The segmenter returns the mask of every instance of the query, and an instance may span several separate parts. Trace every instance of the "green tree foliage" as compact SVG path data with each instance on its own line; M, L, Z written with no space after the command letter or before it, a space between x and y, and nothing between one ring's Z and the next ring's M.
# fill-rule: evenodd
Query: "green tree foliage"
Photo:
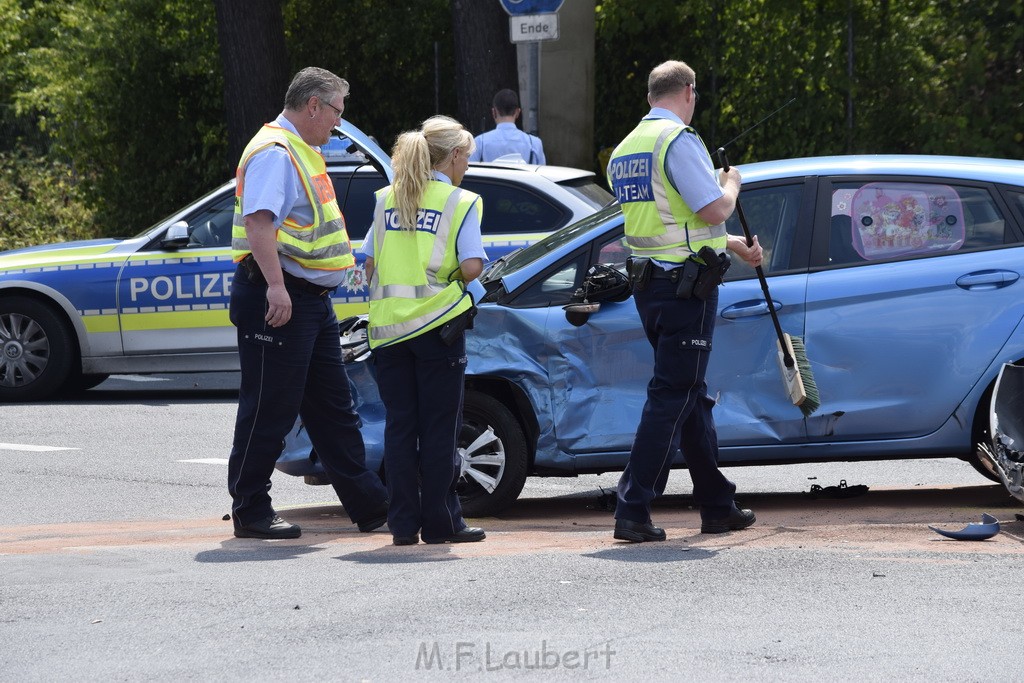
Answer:
M735 142L728 152L735 163L814 154L921 152L1024 158L1024 4L1019 0L903 0L707 0L597 0L595 145L599 149L614 146L646 111L646 76L662 59L683 59L696 68L701 99L693 123L713 150L795 96L796 101L764 125ZM235 160L227 159L223 88L213 3L179 0L0 0L0 246L71 238L84 234L133 234L222 181ZM450 0L282 0L291 73L307 65L320 65L348 78L353 87L345 115L389 148L397 135L432 114L457 111Z
M93 217L82 200L79 183L71 167L24 148L0 152L0 251L39 244L90 238L94 236Z
M42 40L25 54L26 82L14 97L20 111L34 114L54 145L48 152L56 159L67 159L79 177L104 235L134 233L157 218L223 178L223 166L214 162L224 145L223 114L212 5L181 0L82 0L58 5L56 21ZM29 8L38 12L42 1Z
M993 0L983 3L929 0L906 0L900 3L872 0L762 0L679 3L669 0L601 0L597 10L597 97L607 115L596 119L597 147L614 146L646 111L646 77L651 67L666 59L681 59L696 68L701 99L693 123L711 149L728 141L793 97L797 100L768 123L738 140L728 151L736 162L800 156L851 153L927 153L1024 158L1024 143L1020 130L1024 104L1022 3L1018 0Z
M310 65L322 66L347 79L351 85L351 93L346 105L345 117L376 138L385 150L389 150L398 134L415 126L436 112L455 116L456 100L449 0L419 0L415 2L381 2L377 0L342 0L334 3L317 0L290 0L285 6L285 23L293 72ZM435 70L435 44L439 69Z

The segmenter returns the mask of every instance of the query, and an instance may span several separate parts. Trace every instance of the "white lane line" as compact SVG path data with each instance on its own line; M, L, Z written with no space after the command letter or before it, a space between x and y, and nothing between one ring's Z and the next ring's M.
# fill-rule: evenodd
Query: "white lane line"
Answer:
M178 462L188 463L209 464L224 465L228 464L228 458L200 458L198 459L192 459L178 460Z
M50 451L75 450L80 450L79 448L67 447L60 447L37 445L5 443L0 443L0 450L31 451L37 452Z
M170 378L154 377L135 375L111 375L109 379L113 379L125 381L138 382L161 382L170 381Z

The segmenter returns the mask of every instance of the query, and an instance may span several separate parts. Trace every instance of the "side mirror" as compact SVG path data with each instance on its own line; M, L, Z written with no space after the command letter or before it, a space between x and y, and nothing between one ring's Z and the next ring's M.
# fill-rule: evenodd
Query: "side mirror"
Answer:
M590 316L595 313L600 309L600 302L585 302L572 303L563 307L567 321L574 326L578 327L583 325L588 321Z
M170 225L160 243L161 248L174 250L183 248L187 246L189 242L189 226L186 221L182 220Z

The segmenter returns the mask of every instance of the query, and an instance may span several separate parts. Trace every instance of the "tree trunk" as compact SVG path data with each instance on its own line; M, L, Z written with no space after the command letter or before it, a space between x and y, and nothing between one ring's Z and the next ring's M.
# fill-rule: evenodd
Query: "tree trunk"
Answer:
M224 78L224 91L228 138L227 161L229 172L233 172L245 146L261 125L274 119L283 108L284 97L290 78L284 32L284 24L281 0L215 0L220 55Z
M498 0L451 0L455 55L455 80L458 108L457 118L475 135L495 127L491 112L491 103L496 92L506 88L519 92L516 46L509 39L509 17Z

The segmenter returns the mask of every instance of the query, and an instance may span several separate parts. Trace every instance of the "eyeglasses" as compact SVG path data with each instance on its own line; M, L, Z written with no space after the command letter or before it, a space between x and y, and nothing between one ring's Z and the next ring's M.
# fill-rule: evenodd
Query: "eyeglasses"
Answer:
M694 100L695 104L700 101L699 100L699 94L696 90L695 88L695 84L691 83L690 86L692 90L694 96Z
M335 111L337 119L340 121L342 117L342 110L336 107L328 101L324 100L320 100L321 104L325 104Z

